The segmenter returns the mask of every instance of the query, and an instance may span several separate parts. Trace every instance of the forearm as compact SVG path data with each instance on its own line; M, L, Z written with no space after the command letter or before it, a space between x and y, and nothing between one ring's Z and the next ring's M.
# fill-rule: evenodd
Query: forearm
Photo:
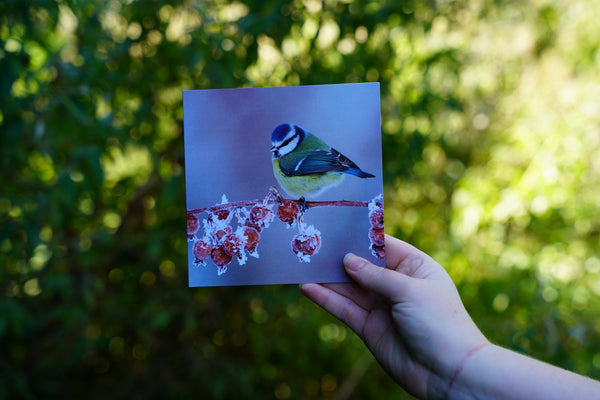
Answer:
M465 361L449 388L447 399L574 399L600 398L600 382L573 373L494 345L488 345L475 353Z

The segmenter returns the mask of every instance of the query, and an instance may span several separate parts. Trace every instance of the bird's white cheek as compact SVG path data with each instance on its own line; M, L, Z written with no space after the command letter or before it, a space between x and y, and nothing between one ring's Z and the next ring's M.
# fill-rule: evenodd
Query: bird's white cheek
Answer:
M277 149L277 153L279 154L279 158L286 155L293 151L297 146L299 142L299 138L297 135L296 137L288 143L286 145L282 146Z

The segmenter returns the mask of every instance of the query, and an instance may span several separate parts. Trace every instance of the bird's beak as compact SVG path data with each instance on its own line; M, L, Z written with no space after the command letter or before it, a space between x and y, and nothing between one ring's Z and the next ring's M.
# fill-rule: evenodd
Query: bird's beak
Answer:
M278 149L277 147L273 146L271 147L271 151L273 155L273 156L277 158L279 156Z

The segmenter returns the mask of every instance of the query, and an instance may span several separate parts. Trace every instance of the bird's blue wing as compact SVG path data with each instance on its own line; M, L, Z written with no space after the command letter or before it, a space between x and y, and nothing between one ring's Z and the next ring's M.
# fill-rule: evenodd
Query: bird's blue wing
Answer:
M299 176L313 174L317 174L329 172L344 172L361 177L374 176L360 170L357 165L339 152L332 148L331 151L315 150L311 151L303 157L293 160L280 160L280 166L283 173L288 176Z
M311 174L325 173L331 171L341 171L343 168L336 160L332 153L321 150L314 150L301 157L290 158L284 156L280 161L280 166L284 174L288 176L299 176Z

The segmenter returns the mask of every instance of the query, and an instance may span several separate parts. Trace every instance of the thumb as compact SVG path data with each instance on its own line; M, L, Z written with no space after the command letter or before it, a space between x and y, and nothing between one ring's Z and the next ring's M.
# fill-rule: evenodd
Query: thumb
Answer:
M374 292L393 303L400 301L400 297L412 278L396 271L374 265L366 260L349 252L344 258L344 265L349 276L361 286Z

